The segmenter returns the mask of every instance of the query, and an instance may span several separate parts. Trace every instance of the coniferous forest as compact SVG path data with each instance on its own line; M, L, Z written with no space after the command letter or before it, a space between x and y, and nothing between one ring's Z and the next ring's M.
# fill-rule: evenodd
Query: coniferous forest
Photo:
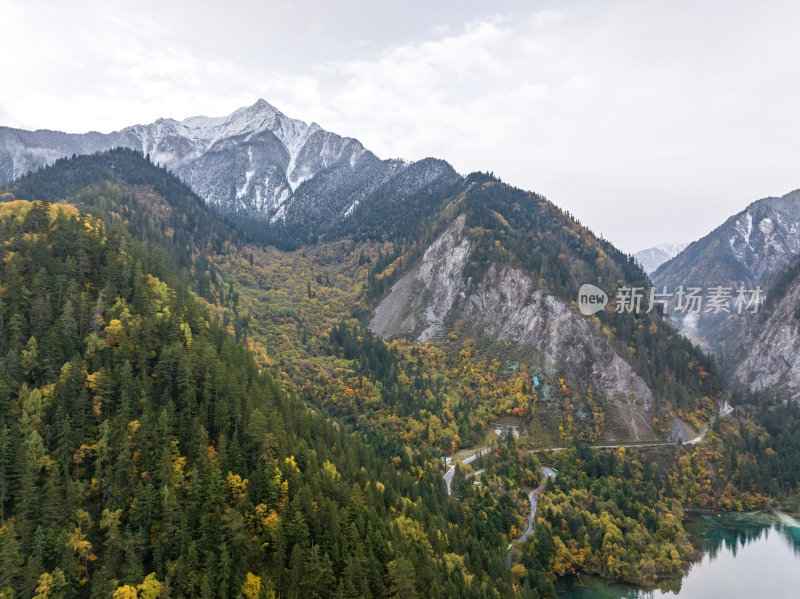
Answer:
M476 338L459 322L437 343L381 339L367 330L370 311L456 213L463 212L476 247L467 270L474 281L493 263L512 265L535 275L544 290L567 299L588 276L647 285L647 278L635 263L545 200L479 173L412 208L408 221L399 214L385 230L375 215L331 237L298 248L222 219L170 173L135 151L119 150L64 160L6 185L0 197L0 598L271 598L554 597L556 578L575 572L646 585L684 573L696 554L681 523L685 510L696 507L743 511L775 505L797 510L800 479L800 415L797 404L726 389L714 361L655 315L599 314L595 326L651 388L662 408L651 427L666 435L670 417L710 429L701 444L660 446L657 451L591 448L616 415L585 382L560 370L537 370L539 356L493 340ZM535 534L516 544L526 525L530 490L542 486ZM492 422L511 415L535 434L519 437L493 433ZM468 455L470 448L487 448L476 462L457 464L448 493L445 459ZM736 407L730 417L714 418L714 402L726 398ZM556 479L542 480L544 461L560 472ZM566 448L546 456L536 450L547 444Z

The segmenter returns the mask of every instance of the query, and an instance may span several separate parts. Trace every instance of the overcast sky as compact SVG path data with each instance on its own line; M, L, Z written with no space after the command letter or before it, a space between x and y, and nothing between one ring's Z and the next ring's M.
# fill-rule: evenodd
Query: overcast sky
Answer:
M432 155L448 160L459 172L492 171L509 183L543 194L626 251L700 237L756 198L784 194L800 186L800 2L679 1L553 2L418 1L208 2L197 0L47 2L0 0L0 125L73 131L109 131L166 116L181 119L195 114L225 115L262 97L289 115L358 139L379 156L417 159Z

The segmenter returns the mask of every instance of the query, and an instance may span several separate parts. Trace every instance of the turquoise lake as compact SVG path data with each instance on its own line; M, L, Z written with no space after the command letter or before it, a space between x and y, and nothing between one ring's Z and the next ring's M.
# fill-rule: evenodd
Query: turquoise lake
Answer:
M696 547L702 552L702 558L694 564L682 579L663 583L657 589L645 590L628 585L609 585L595 577L570 578L558 582L559 597L571 599L646 599L669 598L692 599L756 599L760 598L781 599L800 599L800 522L788 515L756 512L715 515L691 515L685 525Z

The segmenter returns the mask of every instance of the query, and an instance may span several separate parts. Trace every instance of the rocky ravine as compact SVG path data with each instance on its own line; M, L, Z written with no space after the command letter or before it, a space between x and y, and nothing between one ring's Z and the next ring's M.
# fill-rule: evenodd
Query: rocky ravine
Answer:
M652 408L653 395L646 383L607 343L597 330L569 304L535 287L533 280L519 269L491 265L483 279L476 285L464 275L471 248L469 238L464 234L465 218L462 214L429 247L418 265L397 282L377 308L369 326L373 332L387 339L402 336L414 337L418 342L435 341L455 321L471 323L477 334L532 347L550 368L563 368L572 378L591 383L596 392L628 416L622 426L626 428L630 439L654 438L643 414Z

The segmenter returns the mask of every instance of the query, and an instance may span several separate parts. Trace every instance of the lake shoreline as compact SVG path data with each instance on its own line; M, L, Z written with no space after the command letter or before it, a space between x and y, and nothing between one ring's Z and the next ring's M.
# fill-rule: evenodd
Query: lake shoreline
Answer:
M613 582L585 572L556 581L558 596L570 599L656 599L661 597L694 599L712 596L723 596L734 599L756 596L786 596L785 589L800 587L800 521L785 512L774 510L763 510L723 512L703 508L688 510L685 520L690 539L698 554L681 577L661 577L653 585ZM754 592L753 587L760 589L759 584L775 587L772 594ZM772 574L763 576L768 570Z

